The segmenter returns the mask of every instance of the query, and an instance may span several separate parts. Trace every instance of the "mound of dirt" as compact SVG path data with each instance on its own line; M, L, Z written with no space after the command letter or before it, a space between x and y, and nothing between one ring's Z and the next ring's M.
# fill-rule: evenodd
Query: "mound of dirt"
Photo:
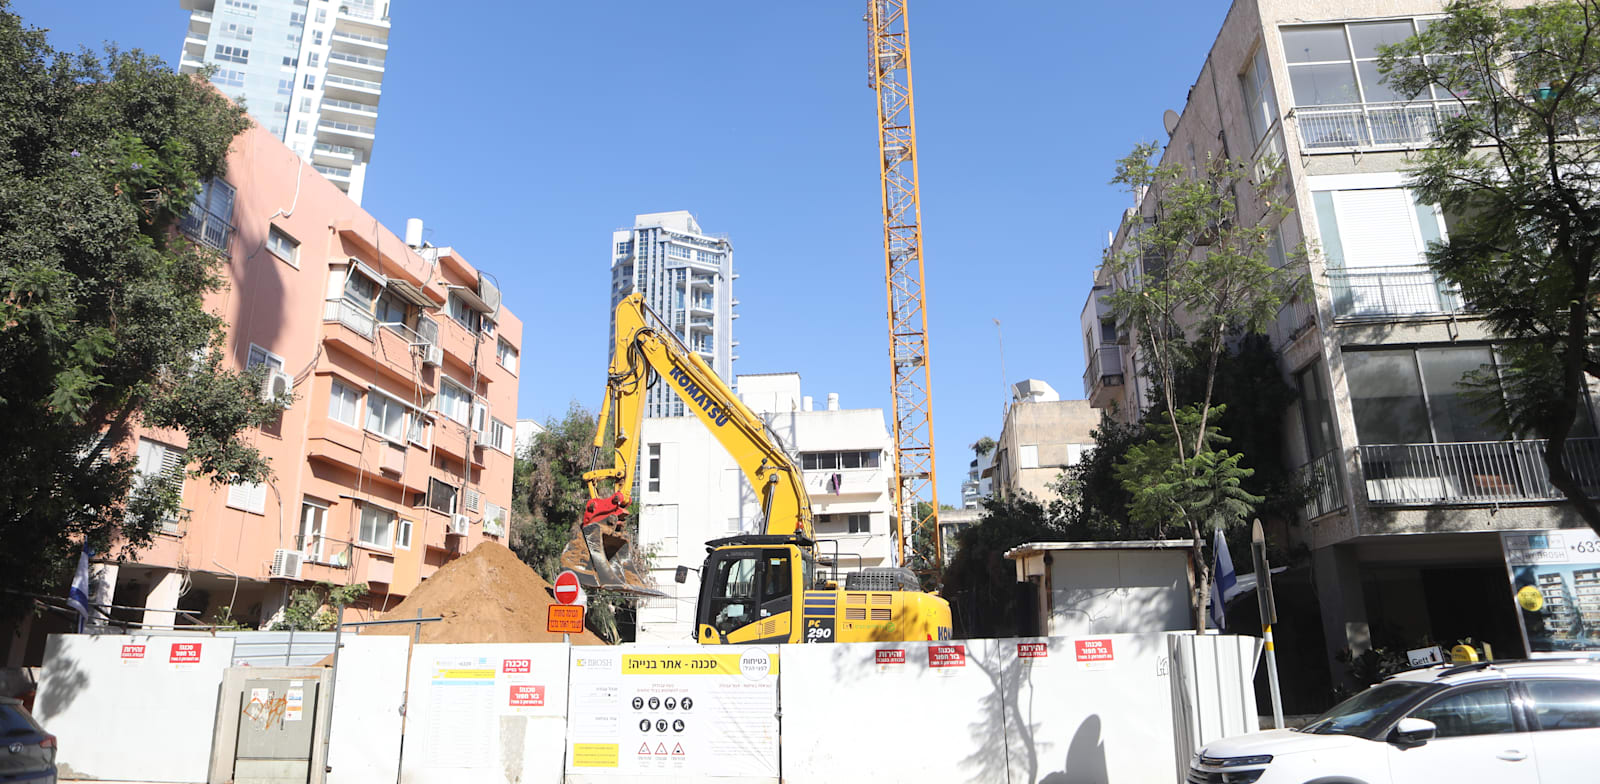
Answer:
M464 556L447 564L420 585L401 603L382 617L389 620L439 616L444 620L422 624L421 643L499 643L562 642L562 634L546 632L547 607L555 602L550 584L503 545L484 541ZM411 635L415 626L404 624L367 627L363 634ZM604 641L586 629L581 635L572 635L572 644L605 645Z

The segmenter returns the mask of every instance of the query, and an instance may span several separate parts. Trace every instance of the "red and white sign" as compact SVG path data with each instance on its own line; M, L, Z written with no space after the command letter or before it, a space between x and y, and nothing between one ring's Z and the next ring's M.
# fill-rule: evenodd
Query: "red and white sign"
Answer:
M964 667L966 663L966 657L964 645L932 645L928 647L929 668L943 668Z
M526 674L531 673L531 660L527 659L504 659L502 666L502 672L508 674Z
M571 605L581 603L582 591L577 575L572 570L564 570L557 578L554 584L554 595L557 601L564 605Z
M545 686L541 685L531 685L511 684L509 694L509 707L543 707Z
M141 644L125 644L121 646L120 658L124 662L140 661L144 659L146 655L146 646Z
M1017 655L1019 659L1028 660L1046 659L1049 655L1048 643L1042 642L1020 642L1016 644L1017 646Z
M879 665L904 664L906 661L906 651L903 649L879 649L875 651L875 662Z
M169 663L176 664L196 664L200 662L202 643L192 643L176 642L171 644Z
M1089 664L1101 664L1114 662L1113 641L1107 638L1099 638L1097 639L1084 639L1076 640L1074 644L1076 660L1080 663Z

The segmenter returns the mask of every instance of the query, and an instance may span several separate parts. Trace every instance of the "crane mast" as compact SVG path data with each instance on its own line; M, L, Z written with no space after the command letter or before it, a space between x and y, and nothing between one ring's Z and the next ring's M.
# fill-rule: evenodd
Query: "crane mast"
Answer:
M900 522L897 532L898 553L908 566L919 560L936 575L943 567L942 539L938 530L938 507L932 415L931 371L929 361L914 110L906 0L869 0L869 83L876 92L880 153L884 250L894 414L895 462L894 499ZM911 538L911 549L906 548L908 532Z

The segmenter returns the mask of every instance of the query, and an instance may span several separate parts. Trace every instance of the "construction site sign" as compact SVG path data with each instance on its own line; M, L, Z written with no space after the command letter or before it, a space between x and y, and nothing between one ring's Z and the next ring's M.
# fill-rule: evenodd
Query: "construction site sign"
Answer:
M548 606L547 631L551 633L580 634L584 631L584 607L580 605L558 605Z
M1600 651L1600 630L1588 620L1600 614L1600 536L1588 529L1562 529L1530 532L1502 533L1501 540L1511 584L1509 596L1512 600L1529 657L1571 656L1578 653Z
M651 777L778 777L778 734L777 711L779 660L777 649L746 647L733 652L637 645L626 652L574 648L570 672L568 772L592 779L614 775L618 778Z

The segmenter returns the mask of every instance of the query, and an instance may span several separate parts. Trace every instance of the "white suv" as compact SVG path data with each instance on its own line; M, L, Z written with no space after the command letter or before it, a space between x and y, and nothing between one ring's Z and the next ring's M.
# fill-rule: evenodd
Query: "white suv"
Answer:
M1600 658L1504 662L1438 667L1400 673L1337 705L1300 730L1273 730L1211 742L1193 761L1187 777L1188 784L1396 784L1437 783L1550 784L1600 780Z

